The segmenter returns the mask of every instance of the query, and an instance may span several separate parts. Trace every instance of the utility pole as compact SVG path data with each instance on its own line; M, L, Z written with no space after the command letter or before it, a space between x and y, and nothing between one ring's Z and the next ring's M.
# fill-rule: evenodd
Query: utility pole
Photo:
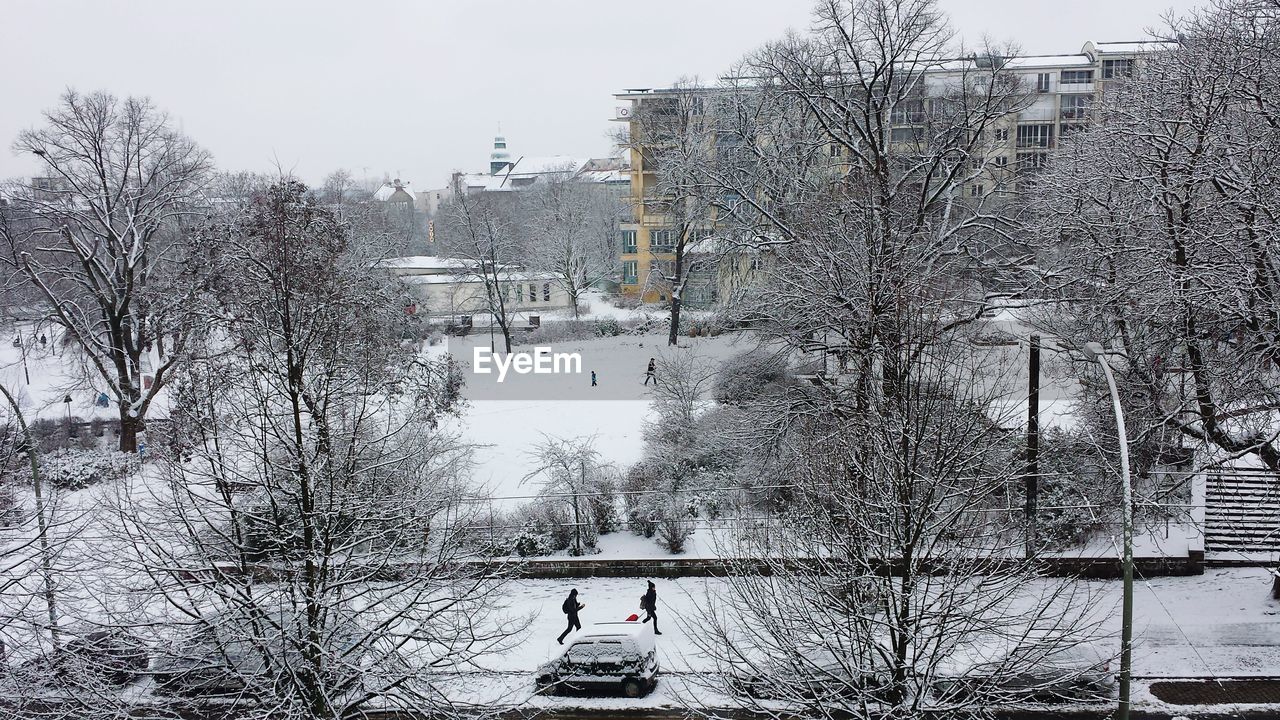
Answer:
M1040 335L1031 335L1029 341L1028 417L1027 422L1025 485L1025 500L1024 519L1026 523L1025 553L1028 558L1032 557L1035 551L1037 532L1038 480L1039 416L1040 364Z

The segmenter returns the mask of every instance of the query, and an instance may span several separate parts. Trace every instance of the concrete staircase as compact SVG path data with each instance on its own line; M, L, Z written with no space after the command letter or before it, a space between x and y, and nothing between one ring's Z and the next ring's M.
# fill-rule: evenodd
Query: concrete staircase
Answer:
M1221 564L1274 561L1280 558L1280 478L1270 472L1241 469L1226 469L1207 472L1205 477L1204 524L1206 561Z

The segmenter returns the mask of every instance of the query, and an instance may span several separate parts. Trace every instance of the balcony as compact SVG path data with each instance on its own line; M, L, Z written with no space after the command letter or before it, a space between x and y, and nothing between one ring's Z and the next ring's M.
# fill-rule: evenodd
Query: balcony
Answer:
M1088 81L1086 82L1078 82L1074 83L1066 82L1060 82L1057 90L1061 93L1090 93L1094 91L1095 87L1095 81Z

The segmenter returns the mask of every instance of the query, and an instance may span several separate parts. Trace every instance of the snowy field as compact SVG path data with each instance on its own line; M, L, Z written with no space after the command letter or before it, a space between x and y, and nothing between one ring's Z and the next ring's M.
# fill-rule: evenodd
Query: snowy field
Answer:
M622 469L641 458L645 422L650 419L651 386L643 385L649 357L669 358L679 354L691 354L712 365L757 346L751 334L727 334L712 338L680 338L680 347L668 347L665 334L633 335L558 343L554 351L580 353L583 358L583 374L508 375L500 391L523 398L514 400L476 399L476 394L490 399L496 391L492 386L480 394L469 378L463 393L470 400L464 416L455 426L464 441L475 446L473 480L495 497L495 506L508 506L536 493L537 485L524 480L538 466L531 454L544 437L594 437L600 456ZM488 347L488 335L450 339L449 353L470 359L472 347ZM591 387L590 370L596 370L599 385Z

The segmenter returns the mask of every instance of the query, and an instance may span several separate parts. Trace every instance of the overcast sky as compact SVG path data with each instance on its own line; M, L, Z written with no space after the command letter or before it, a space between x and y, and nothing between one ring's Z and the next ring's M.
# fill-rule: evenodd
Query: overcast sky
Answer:
M34 165L8 150L18 131L36 124L65 87L149 96L229 170L267 170L279 165L314 183L338 167L360 176L400 175L418 190L444 186L452 169L483 170L499 123L513 154L594 156L608 154L614 91L666 85L682 75L714 78L745 52L792 29L802 31L810 25L810 0L452 0L401 0L396 3L346 0L219 0L196 3L173 0L0 0L0 178L31 174ZM974 44L984 36L1017 42L1026 54L1078 52L1084 42L1138 39L1169 10L1186 11L1195 0L939 0L963 38Z

